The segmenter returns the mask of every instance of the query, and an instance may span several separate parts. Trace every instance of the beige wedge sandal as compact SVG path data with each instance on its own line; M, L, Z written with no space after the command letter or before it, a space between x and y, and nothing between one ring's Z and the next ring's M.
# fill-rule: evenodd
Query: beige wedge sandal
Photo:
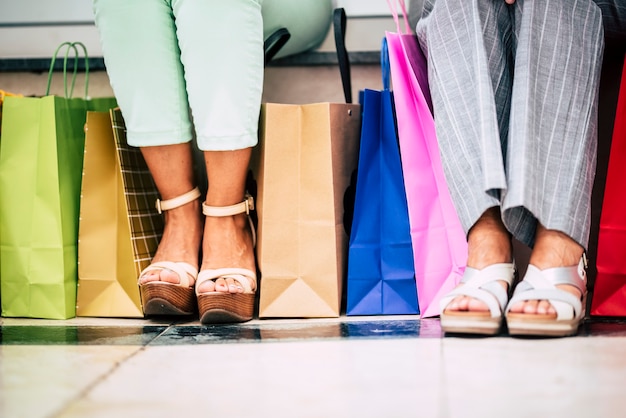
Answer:
M526 336L564 337L576 334L585 315L585 311L587 291L587 281L586 277L587 263L586 255L583 255L578 265L566 267L558 267L541 270L533 265L529 265L525 277L517 286L505 312L509 335ZM538 314L516 313L510 311L511 306L522 301L533 301L535 300L548 300L555 310L557 314ZM557 288L558 285L569 285L577 289L581 294L580 299L565 290Z
M200 322L204 324L244 322L251 320L254 314L254 309L257 277L254 271L242 268L221 268L200 271L196 284L196 294L199 311ZM254 227L250 217L250 211L254 209L254 200L248 194L243 202L231 206L221 207L209 206L203 203L203 215L217 217L231 216L243 213L247 214L252 236L253 246L256 246L256 236ZM232 279L241 285L243 293L229 293L213 291L200 293L198 289L204 283L210 280L216 280L220 278Z
M515 263L501 263L491 265L479 270L467 266L459 286L443 297L440 301L441 314L440 319L442 330L447 333L458 333L471 334L494 335L500 331L503 323L503 313L508 300L508 291L498 282L502 281L507 283L507 288L511 288L515 275ZM465 296L477 299L486 305L490 309L484 312L468 311L457 311L446 309L456 296Z
M139 278L143 277L146 273L165 270L171 271L178 275L180 279L178 284L160 281L147 282L143 284L139 283L142 304L144 314L148 316L165 315L193 315L196 311L196 301L194 295L194 282L198 275L197 268L185 262L162 261L153 263L141 272ZM182 206L199 198L201 194L197 187L189 192L175 198L162 201L157 199L156 208L159 213Z

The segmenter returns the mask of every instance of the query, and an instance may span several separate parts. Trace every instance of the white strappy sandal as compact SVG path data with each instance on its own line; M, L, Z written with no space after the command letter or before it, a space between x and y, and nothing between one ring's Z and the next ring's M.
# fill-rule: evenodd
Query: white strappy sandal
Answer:
M480 270L467 266L459 286L442 298L440 302L441 315L440 313L442 331L449 333L462 333L471 334L494 335L500 331L503 321L503 313L508 300L508 293L498 281L505 281L510 289L515 275L515 267L513 263L501 263L488 266ZM456 296L467 296L478 300L486 304L490 310L482 312L446 310L447 307Z
M148 272L168 270L177 274L180 280L178 284L160 281L155 281L139 284L144 315L193 315L196 310L196 304L193 284L198 274L197 268L185 262L162 261L153 263L141 272L138 280ZM156 208L159 213L182 206L199 198L201 194L198 188L194 189L184 194L172 199L162 201L157 199Z
M251 320L254 314L254 309L257 277L254 271L242 268L221 268L200 271L196 284L196 294L199 311L200 322L204 324L215 323L222 323L243 322ZM246 213L252 234L253 247L256 245L256 236L254 226L250 217L250 211L254 209L254 199L248 194L243 202L231 206L221 207L209 206L203 203L203 214L207 216L220 217ZM200 293L198 289L205 281L220 279L218 278L233 279L243 287L243 293L207 292Z
M525 277L517 286L506 310L506 317L509 334L514 335L547 336L568 336L576 333L585 314L585 309L587 292L586 273L587 263L586 256L584 255L577 266L549 268L542 270L533 265L529 265ZM556 315L516 313L510 312L510 307L515 303L530 300L547 300L556 309ZM582 296L578 298L569 292L556 288L557 285L570 285L579 290Z

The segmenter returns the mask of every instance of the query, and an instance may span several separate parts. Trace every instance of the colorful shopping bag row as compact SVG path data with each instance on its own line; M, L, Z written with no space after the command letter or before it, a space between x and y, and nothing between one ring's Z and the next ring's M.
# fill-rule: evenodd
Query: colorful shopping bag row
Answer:
M2 124L2 139L0 143L0 279L2 315L61 319L73 317L75 313L77 277L77 239L84 142L84 127L88 110L105 110L117 105L114 98L88 99L87 78L84 98L72 98L79 47L84 50L86 70L88 74L88 57L81 43L63 43L55 53L55 58L65 47L64 67L65 97L49 96L51 76L55 60L52 60L47 91L45 97L6 97L3 105ZM74 74L68 81L68 60L73 51Z
M343 39L345 35L345 15L339 9L335 17L336 38L346 103L323 103L302 105L266 104L262 107L259 144L251 166L256 185L258 229L257 259L261 271L259 317L336 317L341 313L342 296L347 296L348 314L419 313L425 316L438 315L436 299L455 284L462 273L465 240L449 200L438 155L425 75L425 61L413 34L388 33L390 68L384 60L384 91L366 90L362 95L361 106L352 104L348 62ZM135 279L155 252L162 228L162 220L151 208L158 194L139 151L126 146L124 125L119 111L105 112L115 104L112 98L99 107L84 99L49 98L57 108L47 119L59 125L69 111L59 107L67 102L80 104L70 134L57 131L43 142L54 164L42 169L40 164L23 165L36 175L38 169L74 179L69 188L65 181L53 179L57 185L45 199L63 200L71 207L36 217L37 232L63 230L65 234L55 247L47 243L44 249L55 255L56 265L40 261L55 258L30 248L19 254L13 248L18 231L29 231L24 222L3 233L3 254L12 260L2 265L3 315L66 318L76 314L90 316L143 316ZM25 123L15 112L8 137L21 137L27 134L12 132ZM3 163L4 183L9 183L10 163ZM42 150L37 148L22 152L22 161ZM17 165L19 160L9 152L2 157ZM73 154L61 145L71 137ZM7 197L16 194L16 188L2 188ZM389 88L389 72L393 80L395 100ZM38 183L25 195L37 196ZM82 171L82 203L79 200L81 181L76 174ZM3 224L13 221L12 215L3 216ZM8 214L12 205L3 204L2 210ZM51 148L57 148L64 153L56 156ZM352 201L356 179L356 201ZM53 304L56 309L42 309Z
M465 237L448 192L439 155L426 78L426 63L415 38L407 28L407 33L387 34L395 101L390 91L385 47L383 50L383 91L362 91L361 106L344 104L286 105L264 104L261 120L261 139L254 170L258 183L258 261L261 275L259 316L264 317L331 317L340 315L342 292L345 296L348 315L405 314L439 315L437 299L457 284L462 275L467 252ZM337 46L346 102L350 101L349 70L342 43L341 14L335 20ZM356 185L349 184L357 165ZM353 187L356 191L353 204L350 198ZM347 275L347 288L341 288ZM398 114L397 127L393 112Z

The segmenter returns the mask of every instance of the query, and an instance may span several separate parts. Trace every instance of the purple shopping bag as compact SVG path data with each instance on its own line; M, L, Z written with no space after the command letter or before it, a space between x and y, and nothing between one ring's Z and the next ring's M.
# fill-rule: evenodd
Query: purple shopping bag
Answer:
M442 166L431 108L427 79L427 64L416 37L408 28L404 0L399 0L403 10L406 29L402 34L394 1L388 1L397 26L397 33L386 32L386 37L388 44L399 138L413 248L419 307L422 318L440 315L439 299L455 287L463 275L467 258L467 244L465 235L449 193Z

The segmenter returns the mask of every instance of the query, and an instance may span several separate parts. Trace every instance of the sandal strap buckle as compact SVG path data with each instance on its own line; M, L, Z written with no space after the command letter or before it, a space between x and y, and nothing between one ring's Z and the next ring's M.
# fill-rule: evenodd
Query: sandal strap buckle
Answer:
M216 206L210 206L203 203L202 206L203 210L203 214L207 216L218 217L222 217L235 215L243 213L249 215L251 211L255 209L253 197L249 194L246 194L244 201L234 205L220 207Z
M163 200L157 199L155 203L156 209L159 214L162 214L162 212L179 207L192 201L200 197L201 193L198 187L196 187L188 192L184 194L168 200Z

